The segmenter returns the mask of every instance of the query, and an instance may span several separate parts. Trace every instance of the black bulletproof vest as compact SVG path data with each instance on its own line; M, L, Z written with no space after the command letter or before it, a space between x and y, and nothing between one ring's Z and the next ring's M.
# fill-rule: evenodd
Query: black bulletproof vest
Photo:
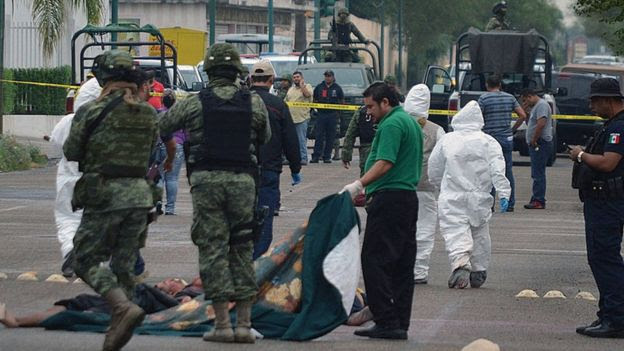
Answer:
M359 112L358 123L360 143L364 143L369 144L373 141L376 131L375 124L371 116L367 114L366 108L361 108Z
M201 91L199 95L202 105L204 127L202 144L192 150L195 162L192 170L220 170L238 172L253 172L257 167L252 161L250 152L252 111L251 106L251 96L248 90L240 90L229 100L222 99L215 95L211 88L207 88Z
M336 23L336 30L337 42L340 44L346 44L344 45L350 44L351 23L346 23L342 24L340 23Z

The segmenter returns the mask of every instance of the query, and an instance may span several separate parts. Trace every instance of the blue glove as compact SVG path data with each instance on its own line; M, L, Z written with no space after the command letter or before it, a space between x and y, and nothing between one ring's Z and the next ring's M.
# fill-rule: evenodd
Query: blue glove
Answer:
M500 212L503 213L507 212L509 205L509 201L507 198L504 198L500 199Z
M300 183L301 183L302 179L302 175L301 177L300 173L291 173L292 183L290 183L294 186Z

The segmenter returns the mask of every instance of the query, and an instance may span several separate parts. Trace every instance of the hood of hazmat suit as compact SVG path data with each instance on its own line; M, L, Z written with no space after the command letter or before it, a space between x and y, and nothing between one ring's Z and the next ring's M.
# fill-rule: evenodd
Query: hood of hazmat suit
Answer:
M509 198L511 191L509 182L505 176L505 163L501 147L495 139L481 131L484 124L481 109L476 101L471 101L454 117L451 123L454 131L443 136L434 148L429 159L428 168L429 181L440 188L439 207L439 215L450 217L455 221L463 223L469 222L471 226L477 227L486 223L491 217L491 208L493 204L493 199L490 193L493 186L497 189L499 198Z
M73 212L71 205L71 201L75 184L82 175L79 171L77 162L69 161L63 156L59 162L57 167L56 188L55 213L55 220L57 228L57 236L60 243L62 256L66 257L73 248L73 239L76 231L81 221L82 211ZM74 101L74 111L78 111L80 107L89 102L93 101L99 96L102 89L95 78L91 78L81 86ZM57 124L52 131L50 140L61 149L70 132L74 114L65 115Z
M414 118L418 122L422 129L424 138L423 141L423 162L422 175L417 188L418 191L435 191L436 187L428 180L428 160L435 145L445 134L444 130L438 125L432 122L427 121L429 113L430 103L430 89L424 84L418 84L411 88L405 100L404 106L404 110Z

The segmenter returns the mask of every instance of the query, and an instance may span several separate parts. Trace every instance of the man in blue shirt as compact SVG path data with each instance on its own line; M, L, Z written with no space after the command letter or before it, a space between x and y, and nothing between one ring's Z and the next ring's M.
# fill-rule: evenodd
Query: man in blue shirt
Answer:
M505 175L511 186L511 194L509 202L508 212L513 212L515 203L515 183L512 169L513 133L519 128L526 118L526 114L514 96L505 92L501 91L501 79L499 75L493 74L488 77L486 82L487 92L478 99L478 103L483 113L484 123L483 132L493 137L501 146L505 160ZM512 112L515 112L519 117L511 128L512 116ZM495 192L493 188L492 194L495 199Z
M310 163L318 163L321 157L325 163L331 163L331 154L337 130L336 130L339 114L339 110L323 109L318 109L317 118L315 124L315 142L314 149ZM328 69L324 74L324 81L315 87L312 100L316 103L339 104L343 103L344 99L344 95L342 89L335 81L334 71Z

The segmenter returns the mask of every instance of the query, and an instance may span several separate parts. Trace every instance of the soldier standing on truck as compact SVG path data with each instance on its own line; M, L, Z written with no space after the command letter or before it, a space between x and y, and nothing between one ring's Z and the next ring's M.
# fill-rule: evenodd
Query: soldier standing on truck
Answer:
M362 33L359 30L356 25L351 22L349 18L349 11L345 8L340 8L338 11L338 19L333 21L331 29L328 34L328 39L332 41L333 46L344 46L348 47L351 43L351 32L357 37L359 41L370 44L370 40L366 39ZM348 50L341 50L327 56L325 61L346 62L359 62L360 60L357 52Z
M490 19L486 27L485 31L487 32L491 31L504 30L510 30L511 28L509 23L506 19L507 9L507 5L505 1L501 1L494 5L492 11L495 16Z

